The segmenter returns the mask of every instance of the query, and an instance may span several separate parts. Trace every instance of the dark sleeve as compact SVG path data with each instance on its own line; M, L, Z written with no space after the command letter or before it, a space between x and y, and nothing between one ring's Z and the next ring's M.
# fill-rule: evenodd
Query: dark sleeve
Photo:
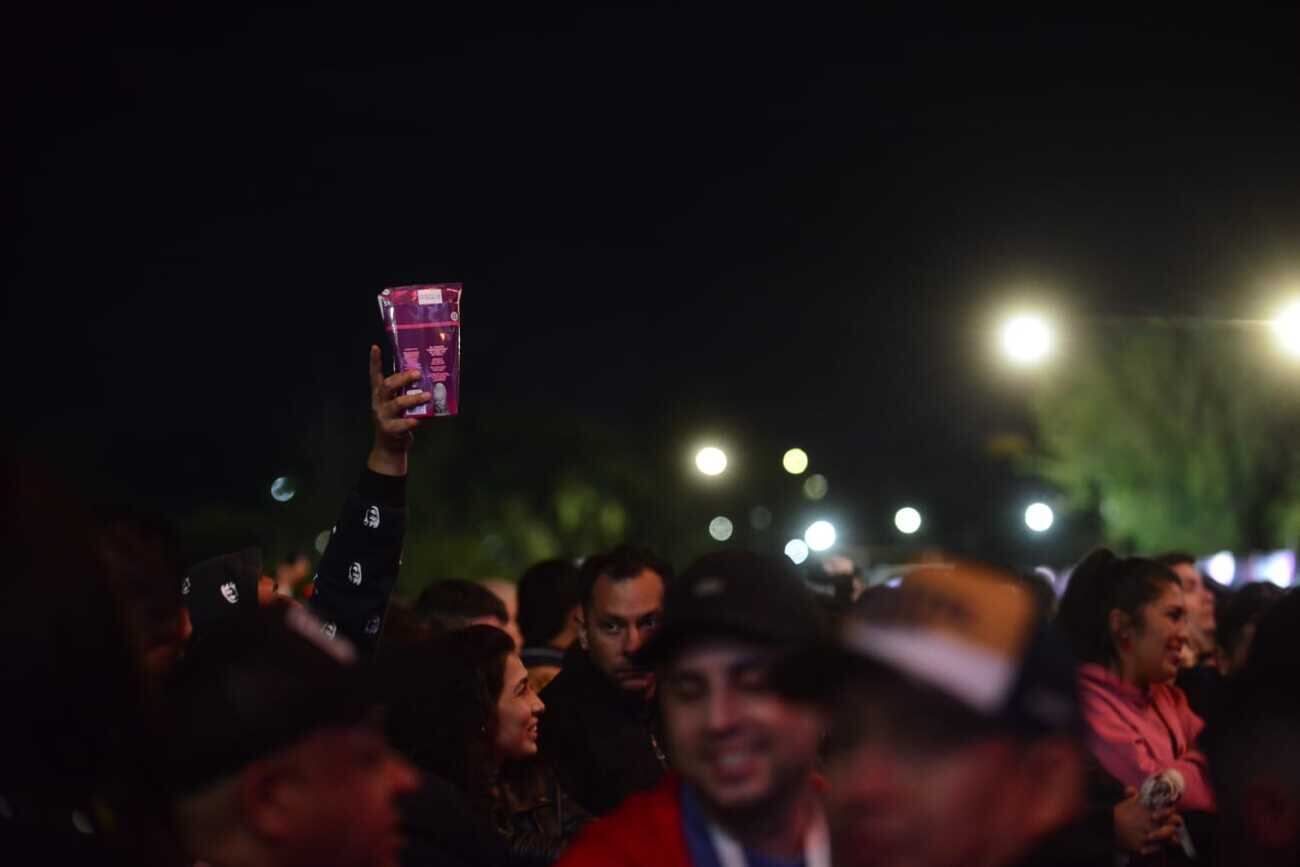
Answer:
M557 700L541 718L539 729L539 752L552 769L562 789L587 810L596 811L600 809L594 786L590 783L589 762L591 756L589 747L568 701L549 687L542 692L551 694L542 701ZM564 676L563 671L557 678Z
M326 634L344 636L353 642L361 656L370 655L377 644L387 607L397 579L406 524L406 478L382 475L365 469L355 492L348 498L334 527L314 580L315 592L310 602L314 613L322 620Z

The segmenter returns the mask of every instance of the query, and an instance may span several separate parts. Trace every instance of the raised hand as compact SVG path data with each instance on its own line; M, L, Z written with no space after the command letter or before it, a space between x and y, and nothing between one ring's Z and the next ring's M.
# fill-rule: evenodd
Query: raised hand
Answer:
M404 393L408 387L422 376L418 370L404 371L385 377L382 371L382 354L378 345L371 345L369 357L369 368L371 387L371 411L374 430L374 441L367 463L368 468L383 475L404 476L407 472L407 455L413 442L413 431L420 423L418 419L402 417L403 410L426 403L432 398L428 392Z

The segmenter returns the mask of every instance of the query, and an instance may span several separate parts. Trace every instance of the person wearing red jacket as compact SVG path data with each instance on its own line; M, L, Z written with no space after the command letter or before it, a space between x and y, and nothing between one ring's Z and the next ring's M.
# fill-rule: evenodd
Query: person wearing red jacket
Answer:
M653 789L632 795L617 810L590 825L561 858L560 867L666 865L670 867L738 867L746 865L829 866L829 844L816 769L825 716L813 704L791 699L775 688L772 674L798 651L810 647L822 637L823 622L813 600L786 560L731 550L708 555L695 562L668 591L663 626L643 651L642 661L655 666L661 719L674 771Z

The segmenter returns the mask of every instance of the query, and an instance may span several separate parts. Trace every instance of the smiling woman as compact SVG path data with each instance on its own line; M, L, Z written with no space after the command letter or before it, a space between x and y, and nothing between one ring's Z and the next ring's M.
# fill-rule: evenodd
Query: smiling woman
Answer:
M1153 774L1172 769L1182 775L1187 787L1177 809L1212 813L1216 806L1206 770L1206 759L1195 744L1205 724L1191 709L1182 690L1173 683L1188 636L1187 614L1179 578L1158 562L1141 558L1121 558L1102 548L1076 566L1060 606L1058 621L1082 663L1079 668L1080 691L1089 747L1104 770L1124 785L1138 787Z
M560 789L549 769L537 760L538 722L546 707L529 684L526 671L508 634L493 625L473 625L397 650L385 673L388 708L387 726L393 745L441 786L439 797L445 798L445 783L452 786L477 824L496 833L513 852L535 863L551 863L587 817ZM409 834L443 850L449 838L463 834L465 829L449 827L447 809L429 810L417 802L407 815Z

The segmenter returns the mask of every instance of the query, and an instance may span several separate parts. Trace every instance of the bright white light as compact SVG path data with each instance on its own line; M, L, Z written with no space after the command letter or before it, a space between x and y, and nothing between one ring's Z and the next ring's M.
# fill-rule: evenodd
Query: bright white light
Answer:
M1296 302L1282 310L1272 321L1272 327L1283 350L1290 355L1300 356L1300 302Z
M733 531L733 524L731 520L724 516L717 516L709 523L709 533L712 538L718 541L726 541L731 538Z
M792 448L785 452L782 461L782 465L786 472L796 475L803 473L807 469L809 462L808 456L804 450L797 448Z
M1295 571L1296 562L1294 553L1288 550L1281 550L1262 556L1258 571L1258 576L1269 581L1279 587L1285 589L1291 585Z
M294 484L290 478L286 477L278 477L273 482L270 489L272 497L278 502L288 502L295 496L296 492Z
M784 549L785 555L791 559L794 564L798 565L803 563L809 555L809 547L802 539L792 539L786 545Z
M805 532L804 540L812 551L824 551L832 547L836 540L836 531L832 524L824 520L819 520L811 524Z
M1054 521L1054 513L1050 506L1041 502L1035 502L1027 507L1024 514L1024 520L1027 527L1033 532L1041 533L1050 529Z
M922 524L922 518L920 512L916 509L912 507L903 507L898 510L895 515L894 522L897 529L902 533L906 535L910 535L916 533L920 528Z
M802 489L805 497L811 500L819 500L824 498L828 491L828 482L824 475L818 474L813 474L806 479Z
M1234 555L1229 551L1220 551L1210 557L1205 568L1210 577L1218 583L1224 586L1230 586L1235 578L1236 564Z
M716 447L710 446L699 449L695 457L695 465L702 474L709 476L718 476L727 468L727 458L724 452Z
M1000 345L1005 356L1011 361L1019 365L1030 366L1040 363L1046 359L1052 350L1053 338L1051 327L1045 318L1036 314L1021 314L1008 319L1000 331Z

